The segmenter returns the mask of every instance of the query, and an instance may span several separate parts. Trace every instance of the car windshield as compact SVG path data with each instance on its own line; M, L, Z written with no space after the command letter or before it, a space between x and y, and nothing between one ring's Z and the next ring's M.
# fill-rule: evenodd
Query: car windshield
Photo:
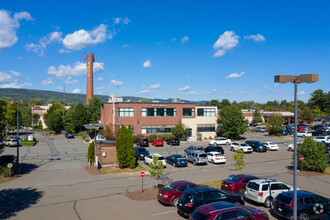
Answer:
M166 185L164 188L166 191L170 191L174 189L176 186L175 185L171 183L171 184Z
M291 202L292 198L287 197L280 194L276 197L276 200L282 202L280 203L291 204Z
M207 154L200 154L199 157L207 157Z
M215 157L219 157L222 156L218 153L215 153L214 155Z
M186 159L181 155L174 155L174 158L179 160L180 159Z
M143 153L141 152L146 152L148 151L144 148L138 148L137 151Z
M268 143L271 145L275 145L275 143Z
M164 160L164 157L160 156L159 158L158 156L158 160Z
M242 179L236 176L231 176L231 177L226 180L234 183L235 183L241 180Z
M210 218L212 216L210 215L205 215L200 213L196 211L194 212L193 212L191 217L193 218L191 219L200 220L206 220Z
M243 143L239 145L246 147L247 146L249 146L247 144Z

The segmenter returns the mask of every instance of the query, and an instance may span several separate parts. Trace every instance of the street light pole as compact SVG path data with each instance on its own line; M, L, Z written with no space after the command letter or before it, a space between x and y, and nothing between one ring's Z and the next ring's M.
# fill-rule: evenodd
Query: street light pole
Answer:
M16 164L17 162L17 167L19 170L19 101L17 101L17 159Z
M293 180L294 188L293 209L293 220L297 220L297 129L298 113L297 108L298 110L297 101L297 84L307 82L305 83L310 83L317 82L320 75L316 74L303 74L298 76L286 75L277 75L274 77L274 81L278 83L285 83L289 82L294 83L294 169Z

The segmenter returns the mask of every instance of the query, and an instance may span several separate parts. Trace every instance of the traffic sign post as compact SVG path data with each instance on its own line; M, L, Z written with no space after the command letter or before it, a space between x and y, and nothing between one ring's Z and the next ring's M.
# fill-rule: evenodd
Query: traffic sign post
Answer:
M145 173L146 172L142 171L141 170L140 175L142 182L142 194L143 192L143 178L145 177Z
M304 157L302 156L300 157L301 165L301 171L303 171L303 165Z
M12 163L8 163L7 166L9 169L9 179L11 176L11 169L13 165Z
M302 161L303 163L304 158L302 155L300 158L301 163Z

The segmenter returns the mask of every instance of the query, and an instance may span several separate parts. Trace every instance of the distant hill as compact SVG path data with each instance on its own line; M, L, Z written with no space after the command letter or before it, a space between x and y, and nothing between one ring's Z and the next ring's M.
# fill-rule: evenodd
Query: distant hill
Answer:
M42 98L45 103L48 99L63 100L64 96L63 92L50 91L42 90L24 89L4 88L6 89L0 88L0 98L6 97L10 98L14 100L21 100L29 102L31 99ZM65 102L68 103L75 103L79 102L81 103L85 103L86 98L86 94L81 94L65 93ZM140 97L126 96L122 96L123 100L126 102L127 100L131 100L132 102L136 102L139 100L143 99L147 99L151 101L168 102L172 102L172 99L151 99ZM98 97L105 102L109 101L109 96L101 95L93 95ZM181 102L190 103L201 103L205 104L206 101L200 101L196 102L187 100L181 100Z

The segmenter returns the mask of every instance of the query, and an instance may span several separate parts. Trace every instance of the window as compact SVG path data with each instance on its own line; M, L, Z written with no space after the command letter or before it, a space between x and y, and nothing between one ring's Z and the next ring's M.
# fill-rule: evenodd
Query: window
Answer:
M188 189L188 185L186 185L179 187L177 190L177 192L182 192Z
M220 192L212 192L213 196L215 200L222 200L227 198L226 195Z
M176 108L167 108L166 111L166 116L172 117L170 116L176 116Z
M215 108L197 108L197 116L216 116L215 112Z
M305 200L305 204L314 204L315 203L313 197L306 197Z
M134 108L119 108L119 117L134 117Z
M232 211L229 211L222 213L220 218L216 218L218 219L225 220L229 219L233 219L233 216Z
M197 124L197 132L214 132L215 130L215 124Z
M174 108L143 108L141 109L142 115L142 117L171 117L176 116L176 109Z
M193 108L183 108L183 116L195 116L195 109Z
M144 134L162 133L171 133L172 126L173 127L176 125L142 125L142 128L141 133Z
M164 116L165 116L165 109L163 108L156 108L156 115L157 117Z
M269 187L268 186L270 185L266 184L268 185L262 185L262 191L267 191Z
M236 219L245 218L249 218L250 214L242 210L234 210L233 212L235 220Z

